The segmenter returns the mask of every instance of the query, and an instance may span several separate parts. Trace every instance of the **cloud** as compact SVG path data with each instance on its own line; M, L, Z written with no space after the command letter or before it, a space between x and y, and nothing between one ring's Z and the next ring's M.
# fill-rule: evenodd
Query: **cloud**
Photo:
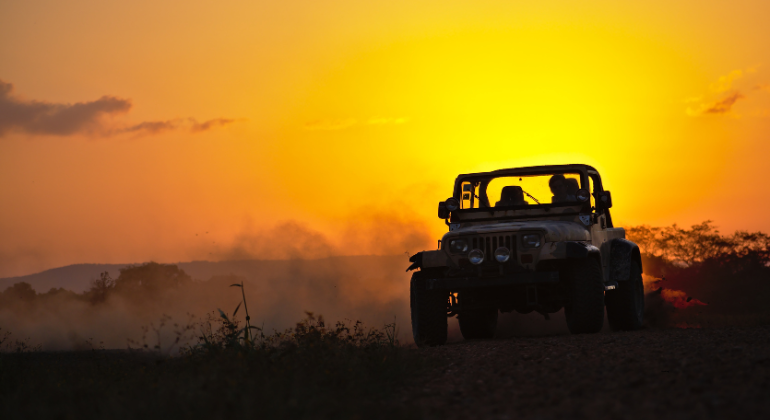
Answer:
M121 129L120 132L129 133L143 133L152 135L167 131L183 129L187 129L193 133L197 133L207 131L213 128L227 125L237 121L234 119L218 118L200 122L193 118L183 119L179 118L175 119L162 121L150 121L144 122Z
M762 90L770 93L770 85L756 82L759 65L742 70L734 70L727 74L719 77L715 82L710 84L704 94L687 98L682 101L688 105L685 111L688 116L696 117L710 115L723 115L738 116L733 110L734 105L740 100L746 99L754 94L753 92ZM749 108L744 111L753 116L762 115Z
M703 94L699 96L687 98L682 101L685 103L698 103L704 100Z
M161 132L177 129L181 121L182 120L176 119L178 120L156 121L149 121L140 123L120 130L122 132L142 132L150 134L157 134Z
M25 101L12 96L13 85L0 80L0 137L12 130L16 130L33 134L39 134L65 136L77 133L98 131L101 127L103 117L109 115L115 115L128 112L131 107L131 101L111 96L104 96L94 101L71 104L64 104L35 101Z
M738 100L745 98L745 96L739 92L737 92L722 99L712 102L700 104L697 108L688 107L686 113L691 116L698 116L706 114L717 115L727 114L730 113L733 106Z
M735 93L721 100L714 103L704 111L704 113L717 114L723 114L729 112L736 101L746 97L740 93Z
M209 120L199 123L194 119L190 119L192 126L190 130L193 132L200 132L207 131L215 127L219 127L227 125L237 121L234 119L218 118Z
M204 132L216 127L220 127L233 123L236 119L218 118L199 122L195 118L148 121L127 125L109 121L105 118L127 113L132 107L131 100L110 96L104 96L94 101L73 103L55 103L32 100L24 100L13 95L13 84L0 80L0 138L12 131L36 135L68 136L78 134L98 135L104 137L127 133L142 135L152 135L171 130L187 129L192 133Z
M714 83L710 84L710 90L715 93L722 93L727 91L732 88L733 81L740 79L743 75L743 71L739 70L732 70L728 75L722 76Z

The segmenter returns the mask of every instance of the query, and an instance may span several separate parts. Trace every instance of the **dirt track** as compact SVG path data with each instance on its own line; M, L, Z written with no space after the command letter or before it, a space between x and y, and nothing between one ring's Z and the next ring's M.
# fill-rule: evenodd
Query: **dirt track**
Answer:
M709 329L671 329L577 335L499 339L490 341L462 342L424 350L429 356L447 360L448 367L438 369L403 394L401 404L417 406L426 417L448 419L463 418L517 419L526 418L547 419L556 418L585 419L606 418L672 419L737 418L751 419L770 418L770 326L749 328Z

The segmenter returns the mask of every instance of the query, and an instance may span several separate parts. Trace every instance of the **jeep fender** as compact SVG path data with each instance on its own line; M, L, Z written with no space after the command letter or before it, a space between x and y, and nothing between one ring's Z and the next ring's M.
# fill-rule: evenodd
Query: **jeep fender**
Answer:
M630 279L630 268L633 261L637 262L641 271L641 257L639 248L635 243L623 238L618 238L611 241L610 256L610 279L616 281L625 281Z
M601 263L601 253L598 248L590 244L584 242L572 241L563 241L559 242L547 242L541 254L540 260L553 259L561 260L564 259L581 259L589 257L597 258Z
M558 244L558 248L563 249L561 258L568 259L580 259L593 258L603 267L602 258L600 249L593 245L584 242L572 241L565 241Z
M423 252L418 252L410 257L409 261L412 263L406 270L406 272L408 272L422 267L422 260Z
M453 265L453 262L447 253L443 250L432 250L430 251L422 251L410 257L409 261L412 263L406 270L408 272L419 268L422 270L433 268L444 268Z

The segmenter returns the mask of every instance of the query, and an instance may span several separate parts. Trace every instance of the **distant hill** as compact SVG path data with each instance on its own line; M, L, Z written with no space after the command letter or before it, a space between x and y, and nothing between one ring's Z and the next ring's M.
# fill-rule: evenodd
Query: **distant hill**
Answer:
M0 292L16 283L25 282L30 284L37 292L42 293L46 292L52 288L62 288L79 293L89 289L91 280L98 278L100 273L107 271L114 279L119 273L119 269L129 264L76 264L52 269L50 269L39 273L23 276L0 278Z
M204 261L181 262L175 264L196 280L209 280L212 276L233 274L251 279L259 278L263 273L290 272L298 268L327 267L342 264L350 264L360 267L386 265L402 266L406 268L409 264L403 255L396 256L359 256L333 257L316 260L247 260L214 262ZM23 276L0 278L0 292L16 283L23 282L29 283L37 292L42 293L46 292L52 288L62 288L79 293L89 289L91 281L98 278L100 273L107 271L112 278L117 278L120 269L132 264L76 264L43 271L39 273Z

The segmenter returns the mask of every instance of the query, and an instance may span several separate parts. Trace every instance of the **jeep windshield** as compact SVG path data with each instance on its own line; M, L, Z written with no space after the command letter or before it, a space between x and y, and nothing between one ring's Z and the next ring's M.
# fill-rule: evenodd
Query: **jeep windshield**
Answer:
M578 172L547 173L514 175L504 174L499 175L489 174L478 174L459 180L461 197L457 197L460 202L460 209L509 208L530 208L534 206L570 206L581 205L591 198L589 194L588 177L583 176Z

